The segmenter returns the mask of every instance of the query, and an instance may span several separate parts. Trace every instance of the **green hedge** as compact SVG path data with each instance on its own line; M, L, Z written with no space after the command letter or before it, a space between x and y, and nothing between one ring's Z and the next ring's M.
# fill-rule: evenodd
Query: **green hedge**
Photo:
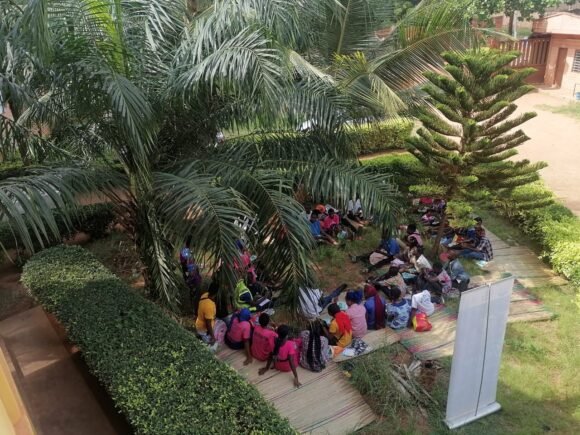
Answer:
M363 160L362 164L374 172L393 176L394 182L398 184L403 190L407 190L409 186L416 184L425 179L424 175L425 169L423 165L417 158L410 154L406 153L395 153L367 160Z
M405 142L411 134L413 127L413 122L406 119L386 121L379 123L353 127L348 129L347 133L356 145L357 149L357 154L361 156L378 152L390 150L400 150L405 149Z
M233 370L213 356L202 343L164 314L160 308L135 293L101 264L89 252L78 247L59 246L41 252L30 259L24 267L22 281L45 308L54 314L65 327L71 340L78 345L90 369L105 387L120 410L127 418L138 434L221 434L258 433L287 434L295 432L258 393Z
M69 237L75 233L80 231L88 233L94 239L102 238L105 234L108 226L114 218L112 207L109 203L102 203L79 207L78 209L71 213L72 227L67 226L62 216L58 212L54 212L54 216L57 226L62 237ZM10 249L22 245L21 241L17 238L15 238L12 230L8 222L0 222L0 244L6 249ZM49 242L49 245L61 244L62 239L57 238Z
M564 275L576 285L580 287L580 220L567 208L561 204L555 203L542 207L532 208L528 205L537 197L544 193L552 194L542 183L538 182L516 188L513 193L512 201L506 206L499 208L500 212L517 223L522 230L542 246L544 257L549 260L554 270Z

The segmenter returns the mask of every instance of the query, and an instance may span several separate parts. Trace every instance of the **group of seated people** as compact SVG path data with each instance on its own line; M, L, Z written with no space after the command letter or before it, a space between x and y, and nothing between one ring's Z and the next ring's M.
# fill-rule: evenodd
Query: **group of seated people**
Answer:
M493 260L493 249L490 240L486 237L486 233L483 227L483 221L481 217L475 217L473 225L466 228L453 228L449 223L442 213L446 208L446 202L441 198L420 198L418 201L418 211L422 212L421 220L422 224L428 228L428 234L432 237L436 237L440 224L443 219L443 232L440 244L448 249L460 251L458 256L471 259L478 261L487 262Z
M317 242L333 245L338 244L337 239L343 240L347 238L353 239L361 230L365 226L366 222L364 218L360 199L350 200L345 213L341 213L338 209L328 204L327 205L319 204L313 207L309 204L305 205L304 215L310 226L310 230L313 237Z
M430 316L435 310L435 304L444 303L443 296L467 290L470 279L458 257L479 258L494 258L490 247L486 248L487 241L480 219L472 228L454 233L466 235L456 246L451 243L442 259L446 263L436 262L431 265L423 256L423 238L415 223L400 227L399 237L386 231L376 250L361 256L353 256L353 261L366 260L371 264L364 272L371 272L386 266L388 271L377 277L369 277L363 288L347 290L347 284L342 285L327 294L314 286L306 286L299 289L299 312L308 322L305 330L293 332L288 325L275 325L267 312L261 312L255 288L260 288L252 257L242 243L238 244L242 264L235 266L240 278L236 286L234 312L222 326L223 340L228 347L245 352L245 366L255 360L264 362L265 366L258 370L262 375L272 367L283 372L293 372L295 386L300 386L297 366L316 372L324 369L331 359L345 350L359 345L368 331L389 328L399 330L410 327L417 312ZM351 226L357 231L356 225L364 225L359 202L357 210L355 204L343 217L331 206L318 206L306 212L314 237L332 243L338 231ZM220 335L216 330L216 285L211 285L208 291L200 295L195 325L198 336L208 344L213 345ZM424 225L437 220L434 209L425 214ZM183 264L186 282L193 270L186 260ZM344 303L337 300L346 291ZM183 256L187 259L187 251L182 251ZM444 208L440 200L436 206Z

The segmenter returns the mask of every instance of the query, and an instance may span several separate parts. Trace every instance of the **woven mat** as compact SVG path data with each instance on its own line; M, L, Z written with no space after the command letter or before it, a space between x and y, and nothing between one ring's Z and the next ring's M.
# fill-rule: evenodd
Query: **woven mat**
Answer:
M360 355L350 357L339 355L332 360L338 362L343 362L369 353L377 350L381 348L395 343L399 341L400 339L399 335L393 330L389 328L378 330L368 332L362 339L366 343L369 345L369 349L367 351Z
M399 333L401 344L419 359L423 360L434 359L453 355L457 312L451 308L437 307L436 311L429 319L433 327L431 331L419 333L409 329ZM555 316L534 296L520 283L516 280L512 294L508 319L508 323L550 320Z
M266 374L259 376L258 369L265 366L265 362L255 361L247 366L242 365L245 358L243 351L235 351L222 346L215 356L228 364L253 384L266 399L272 403L281 414L289 420L292 426L302 433L321 434L343 434L352 433L375 421L376 416L357 390L352 386L341 372L338 365L334 362L330 362L325 370L317 373L297 367L298 376L302 386L298 390L294 387L292 373L269 370Z

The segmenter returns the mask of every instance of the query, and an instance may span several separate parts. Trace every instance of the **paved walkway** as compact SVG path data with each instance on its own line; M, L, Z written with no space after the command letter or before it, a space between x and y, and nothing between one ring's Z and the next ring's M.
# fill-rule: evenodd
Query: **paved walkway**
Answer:
M580 197L579 193L580 179L580 171L577 166L580 161L580 121L569 116L550 112L549 107L556 107L568 105L572 100L562 98L557 92L544 90L526 95L516 101L518 108L517 113L533 111L539 115L524 124L520 127L531 139L518 147L519 159L525 158L531 161L546 161L549 166L541 171L541 175L546 184L566 206L572 210L576 215L580 217Z
M104 410L86 376L75 362L74 357L65 347L41 307L35 307L0 322L0 338L4 341L13 374L37 435L111 435L132 433L129 428L116 420L117 415L111 415L111 410Z
M514 275L525 287L530 288L546 284L562 285L568 283L565 279L555 273L530 249L524 246L511 246L486 229L487 235L492 244L494 252L494 260L488 263L484 269L487 273L483 276L474 277L473 282L476 283L491 282L510 274Z

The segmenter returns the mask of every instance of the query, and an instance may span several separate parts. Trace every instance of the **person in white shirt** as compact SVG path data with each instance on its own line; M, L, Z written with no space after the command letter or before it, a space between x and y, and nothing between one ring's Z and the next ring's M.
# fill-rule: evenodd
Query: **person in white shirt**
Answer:
M302 316L309 320L313 320L317 318L324 309L347 288L347 284L343 284L328 295L324 295L323 291L317 288L305 287L299 288L299 311Z
M413 295L411 301L411 320L417 312L421 312L428 316L432 315L435 309L435 307L431 300L431 295L428 290L424 290L420 292Z

